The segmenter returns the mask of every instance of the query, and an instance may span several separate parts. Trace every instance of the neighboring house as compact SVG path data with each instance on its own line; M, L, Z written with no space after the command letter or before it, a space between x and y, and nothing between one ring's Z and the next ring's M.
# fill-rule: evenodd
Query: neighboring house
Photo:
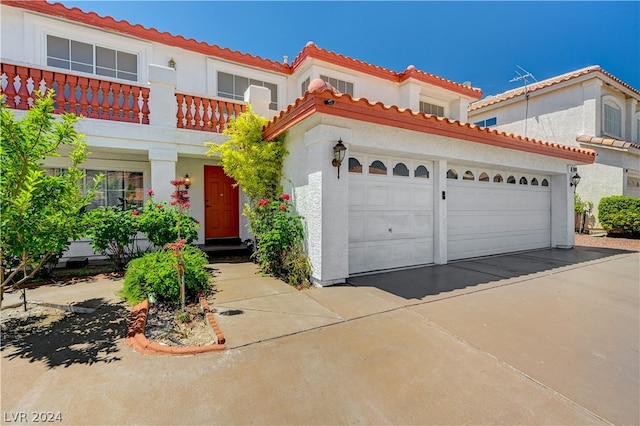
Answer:
M579 167L580 183L576 190L583 200L594 202L592 225L597 227L597 206L601 198L613 195L640 197L640 104L640 91L623 82L597 66L591 66L509 91L474 102L469 109L469 120L474 123L488 126L499 130L570 146L588 148L597 151L596 163Z
M89 178L96 173L106 173L105 187L93 205L140 204L147 189L154 189L157 200L170 198L172 177L190 175L192 215L203 224L197 243L223 238L249 238L241 212L242 196L222 170L218 159L205 157L205 141L225 141L221 133L229 119L244 109L247 100L256 112L271 119L264 132L267 139L287 131L286 142L290 154L285 159L283 184L305 221L306 243L313 270L311 279L322 286L342 282L351 274L428 264L441 264L458 259L540 248L573 246L573 192L569 185L572 168L594 162L594 151L503 134L467 123L467 108L482 95L480 90L409 67L401 72L391 71L307 44L291 63L268 60L85 12L42 1L5 0L0 7L2 30L2 88L9 105L17 110L27 110L33 88L55 87L58 111L71 110L86 116L76 126L85 136L92 153L85 165ZM334 147L341 139L348 149L340 172L332 165ZM67 256L90 253L88 242L74 243ZM46 167L66 167L67 157L47 159Z

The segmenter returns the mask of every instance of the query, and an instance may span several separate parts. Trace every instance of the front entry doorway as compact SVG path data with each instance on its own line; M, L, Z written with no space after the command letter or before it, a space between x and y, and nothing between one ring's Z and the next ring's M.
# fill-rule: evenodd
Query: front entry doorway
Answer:
M205 180L205 239L218 238L232 238L239 237L239 191L237 187L234 187L235 181L231 178L224 174L223 168L218 166L205 166L204 172Z

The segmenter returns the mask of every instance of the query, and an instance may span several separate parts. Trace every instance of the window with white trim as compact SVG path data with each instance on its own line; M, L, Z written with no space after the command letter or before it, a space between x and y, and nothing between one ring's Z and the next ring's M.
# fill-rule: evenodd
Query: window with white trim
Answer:
M621 117L622 117L620 108L612 102L605 102L603 108L603 133L609 136L617 138L622 138L622 124Z
M271 101L269 105L269 110L278 110L278 106L277 102L278 96L278 88L276 84L266 82L237 75L235 75L219 71L218 74L218 85L217 96L230 99L244 101L244 94L250 85L269 88L271 92Z
M304 95L307 91L310 84L310 77L306 78L301 84L301 95L304 96Z
M430 114L435 115L440 117L444 117L444 107L439 105L433 104L428 102L420 101L419 108L422 113Z
M51 35L47 35L47 65L54 67L132 81L138 81L138 56L134 54Z
M489 127L497 125L497 117L494 117L486 119L473 123L478 126L485 127Z
M323 75L320 75L320 79L324 81L329 83L332 87L336 89L341 93L346 93L354 97L354 87L353 83Z

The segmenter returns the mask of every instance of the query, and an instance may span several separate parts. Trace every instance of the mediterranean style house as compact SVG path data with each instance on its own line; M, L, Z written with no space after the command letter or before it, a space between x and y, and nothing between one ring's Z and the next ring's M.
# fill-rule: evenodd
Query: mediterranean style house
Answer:
M30 106L34 89L54 88L57 112L70 111L85 116L76 126L85 136L92 153L85 165L88 179L99 172L106 175L105 187L92 206L142 203L146 191L153 188L156 200L169 199L171 178L189 175L192 215L202 223L197 243L224 238L249 238L245 220L241 215L242 195L223 172L216 157L206 157L206 141L223 142L225 124L251 104L254 111L270 119L263 131L266 140L286 132L285 187L299 213L305 217L306 245L312 266L312 281L321 286L344 282L350 275L388 269L445 263L458 259L551 247L573 247L573 190L569 184L576 167L594 163L595 151L505 133L468 123L468 107L483 96L480 90L409 67L399 73L307 44L291 63L273 61L120 21L41 0L4 0L0 6L2 29L2 88L7 104L19 114ZM74 242L68 256L91 253L87 242ZM65 167L69 162L64 156L47 160L46 167ZM343 163L334 161L334 149L342 143L347 150Z
M597 226L597 206L601 198L614 195L640 197L640 91L623 82L598 66L591 66L473 102L469 109L469 120L474 123L505 131L575 147L594 149L597 153L595 163L578 168L581 179L577 190L583 201L592 201L595 207L592 218L593 226Z

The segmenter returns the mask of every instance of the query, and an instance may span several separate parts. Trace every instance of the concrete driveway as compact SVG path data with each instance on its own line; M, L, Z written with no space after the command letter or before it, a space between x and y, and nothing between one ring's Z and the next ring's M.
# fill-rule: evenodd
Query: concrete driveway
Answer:
M209 300L227 340L227 351L184 358L140 356L124 344L123 308L112 295L122 283L98 283L95 294L90 294L91 282L63 288L33 290L29 298L59 299L71 295L105 301L94 315L81 316L37 330L28 338L2 344L2 411L5 424L15 413L61 412L63 424L603 424L639 424L640 254L602 249L577 248L572 250L545 250L352 278L347 285L299 292L274 279L257 275L253 264L217 264L216 292Z

